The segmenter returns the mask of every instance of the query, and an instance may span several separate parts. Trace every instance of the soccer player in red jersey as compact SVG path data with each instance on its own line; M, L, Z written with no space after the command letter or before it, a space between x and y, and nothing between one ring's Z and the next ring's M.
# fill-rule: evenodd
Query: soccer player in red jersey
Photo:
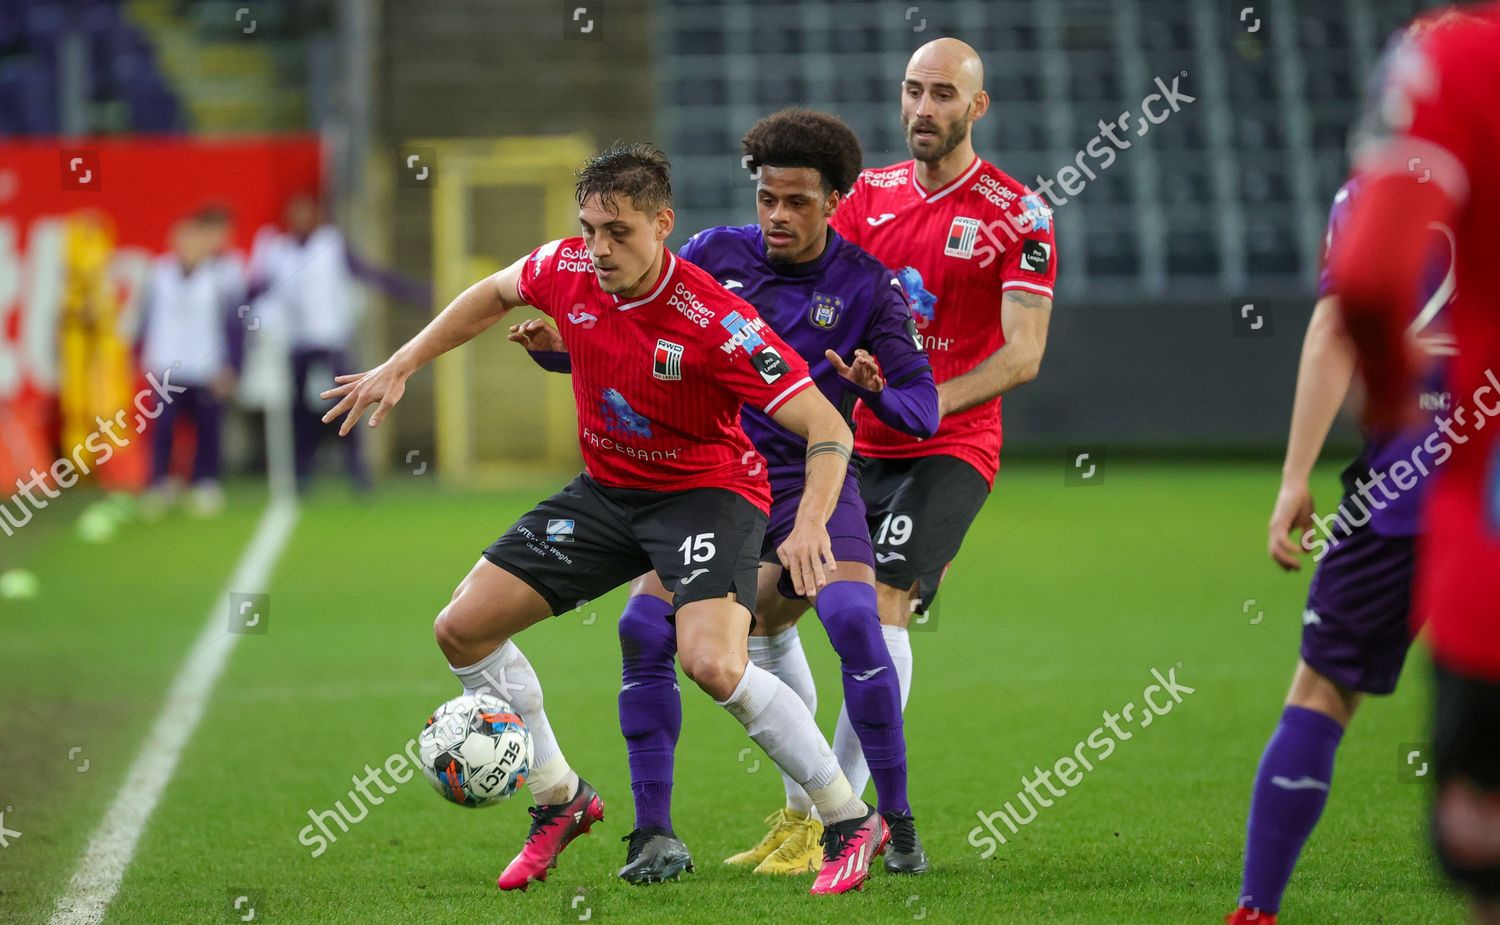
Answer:
M899 675L903 705L909 695L913 661L907 628L913 613L926 614L951 559L994 484L1001 442L1000 395L1036 377L1045 348L1056 270L1051 212L1042 199L974 152L971 125L989 109L981 59L970 46L951 37L924 44L909 60L901 86L901 118L912 160L885 168L865 170L832 217L834 229L896 272L910 300L938 387L942 421L935 435L922 441L885 425L864 405L856 410L856 449L865 459L859 473L876 555L880 620ZM833 747L857 792L862 792L869 776L853 727L842 714Z
M1425 618L1437 675L1433 753L1437 791L1432 820L1434 841L1444 869L1470 892L1477 922L1500 923L1500 599L1493 584L1500 565L1500 423L1492 420L1500 411L1500 98L1500 3L1434 12L1416 23L1388 58L1356 155L1355 172L1367 188L1350 217L1344 247L1335 253L1331 274L1368 391L1366 422L1389 433L1399 426L1413 376L1402 313L1422 269L1424 236L1433 222L1454 230L1456 289L1449 313L1458 352L1450 367L1451 411L1438 425L1453 452L1430 491L1418 561L1416 618Z
M528 303L550 315L570 345L584 472L513 525L485 551L436 620L435 638L467 693L491 690L518 710L532 733L536 757L526 782L537 802L526 844L498 879L501 889L521 889L546 875L568 843L603 818L603 800L568 766L543 708L540 682L511 637L652 570L673 593L679 656L685 673L732 714L775 762L809 791L824 819L844 836L826 856L816 892L838 893L859 887L890 837L885 821L853 791L801 698L778 678L748 661L746 640L756 599L758 562L771 497L763 462L738 424L741 405L750 402L807 442L805 491L795 525L777 552L800 594L826 586L834 557L826 524L845 478L852 436L841 416L813 385L805 362L763 323L751 306L663 246L673 224L668 160L649 145L615 146L592 158L580 173L576 191L582 236L551 242L466 290L418 335L372 371L341 378L324 396L341 399L323 420L345 416L339 432L346 435L369 406L378 405L368 422L375 427L402 397L406 379L437 356L478 336L512 309Z

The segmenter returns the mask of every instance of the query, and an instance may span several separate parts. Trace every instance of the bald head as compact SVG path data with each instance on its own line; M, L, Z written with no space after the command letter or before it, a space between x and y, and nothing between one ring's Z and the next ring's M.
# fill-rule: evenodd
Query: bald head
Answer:
M968 43L946 36L924 44L910 58L903 79L901 117L909 149L916 160L941 170L958 165L966 165L974 156L969 134L971 125L988 111L989 99L983 88L983 65L977 52Z
M934 81L952 84L964 97L971 98L983 89L984 83L983 65L979 55L974 48L961 40L950 37L943 37L927 43L916 50L907 64L906 75L908 79L918 74L917 79L927 82Z

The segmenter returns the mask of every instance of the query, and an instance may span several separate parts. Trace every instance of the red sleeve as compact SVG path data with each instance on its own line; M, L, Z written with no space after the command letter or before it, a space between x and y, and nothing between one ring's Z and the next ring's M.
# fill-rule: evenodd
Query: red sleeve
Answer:
M1015 202L1007 216L1020 237L1002 251L999 267L999 276L1002 292L1015 290L1052 298L1056 274L1054 223L1052 212L1038 195L1028 193Z
M736 306L724 306L722 314L728 316L737 310L742 325L712 324L705 332L717 355L725 359L719 379L720 383L743 402L772 414L794 395L813 384L806 362L772 330L747 302Z
M556 277L557 252L564 242L560 238L536 248L528 257L517 284L518 293L527 303L549 315L555 317L553 309Z
M830 224L838 234L846 240L857 245L859 244L858 236L861 232L859 219L865 208L863 186L863 174L860 174L848 194L844 196L830 220Z

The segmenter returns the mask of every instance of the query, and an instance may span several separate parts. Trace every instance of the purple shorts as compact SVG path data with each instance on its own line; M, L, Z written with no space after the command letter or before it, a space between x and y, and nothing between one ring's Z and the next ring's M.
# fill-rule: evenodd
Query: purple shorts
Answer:
M1301 650L1302 660L1328 678L1348 689L1374 694L1387 694L1394 691L1413 636L1410 617L1414 568L1414 537L1384 536L1365 525L1331 547L1317 567L1309 589Z
M874 556L867 523L865 506L860 494L858 479L852 474L846 478L835 508L827 524L834 556L837 561L861 562L874 568ZM790 534L802 496L803 484L801 478L780 483L772 481L772 504L761 553L761 562L780 563L775 550ZM778 593L790 600L802 599L795 592L789 575L784 572L778 584Z

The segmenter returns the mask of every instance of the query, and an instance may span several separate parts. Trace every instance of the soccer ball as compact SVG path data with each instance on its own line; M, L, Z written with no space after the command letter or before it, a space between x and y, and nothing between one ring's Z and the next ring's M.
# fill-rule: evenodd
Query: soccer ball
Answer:
M439 793L451 802L474 808L495 804L509 797L524 783L534 757L532 738L523 720L509 704L489 694L465 694L442 705L429 717L419 737L419 754L425 775Z

